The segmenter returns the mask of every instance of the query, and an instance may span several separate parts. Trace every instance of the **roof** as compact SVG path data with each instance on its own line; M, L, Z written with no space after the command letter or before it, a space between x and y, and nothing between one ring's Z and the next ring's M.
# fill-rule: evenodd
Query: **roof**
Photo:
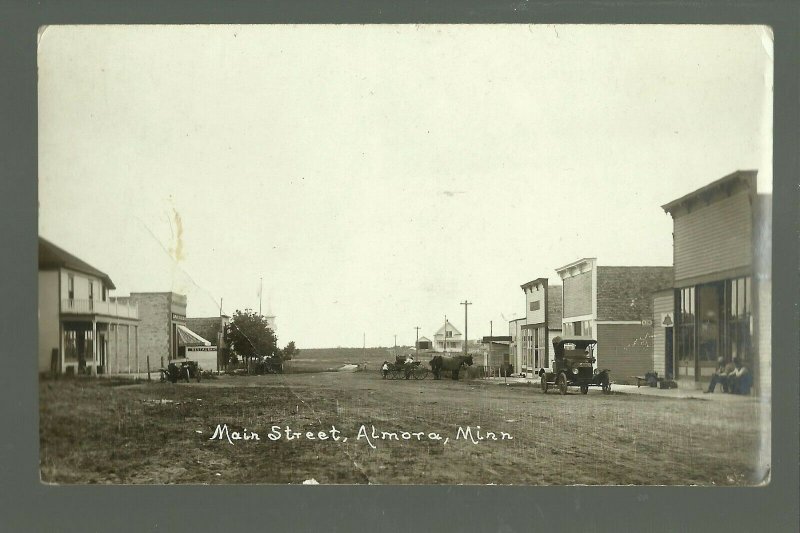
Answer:
M535 285L539 285L546 286L548 283L548 278L538 278L536 279L523 284L520 286L523 290L527 288L531 287Z
M560 274L561 272L574 267L584 264L584 263L589 264L596 262L597 258L595 257L585 257L587 258L582 258L560 267L556 268L556 272Z
M484 336L482 339L482 343L495 342L495 343L500 342L500 343L507 342L511 342L512 339L511 336Z
M747 182L755 193L755 179L757 174L757 170L738 170L700 188L666 204L662 205L662 209L669 214L678 207L697 198L710 194L720 189L725 189L743 181Z
M203 338L182 325L177 325L177 331L180 344L184 346L210 346L211 342Z
M457 330L452 324L449 320L447 320L446 325L448 330L452 331L454 335L461 335L460 331ZM439 335L443 334L443 331L445 327L444 325L438 329L435 335Z
M430 339L426 338L428 337L423 336L418 339L419 342L426 341L430 342Z
M101 278L110 289L116 288L109 276L103 272L41 237L39 237L39 246L38 257L39 269L66 268Z

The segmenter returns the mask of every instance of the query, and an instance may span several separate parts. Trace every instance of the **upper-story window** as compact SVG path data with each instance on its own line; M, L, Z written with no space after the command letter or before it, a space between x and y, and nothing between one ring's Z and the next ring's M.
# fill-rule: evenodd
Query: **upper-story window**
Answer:
M94 282L91 280L89 280L89 300L94 300Z
M530 311L538 311L540 308L540 301L538 300L534 301L531 301L530 304Z
M103 301L107 301L108 291L107 292L107 287L104 285L103 284L101 291L102 302Z
M449 330L451 331L446 331L446 337L448 338L452 338L453 334L453 331Z
M74 277L71 273L68 276L68 299L73 300L74 298Z

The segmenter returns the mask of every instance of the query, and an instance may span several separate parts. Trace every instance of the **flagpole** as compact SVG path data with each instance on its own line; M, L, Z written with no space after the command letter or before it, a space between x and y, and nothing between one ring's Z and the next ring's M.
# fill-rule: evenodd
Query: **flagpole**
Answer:
M259 316L263 315L262 314L262 305L263 285L263 279L261 276L260 279L259 300Z

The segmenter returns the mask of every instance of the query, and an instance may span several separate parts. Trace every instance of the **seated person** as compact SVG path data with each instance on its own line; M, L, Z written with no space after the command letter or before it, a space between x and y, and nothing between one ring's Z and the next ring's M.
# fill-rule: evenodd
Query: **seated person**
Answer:
M729 392L742 395L749 395L753 382L752 374L749 371L738 357L737 357L733 359L735 369L728 377L728 384Z
M414 361L412 355L408 354L410 355L407 355L405 363L408 364L413 364Z
M725 365L723 357L718 357L718 365L717 369L712 376L708 389L704 392L709 393L713 393L717 384L722 384L724 393L729 391L729 376L735 371L735 365L730 362Z

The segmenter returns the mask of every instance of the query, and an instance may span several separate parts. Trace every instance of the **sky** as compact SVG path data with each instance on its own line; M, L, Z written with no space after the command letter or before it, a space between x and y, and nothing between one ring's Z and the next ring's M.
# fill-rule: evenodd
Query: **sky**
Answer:
M522 283L541 277L561 283L554 269L583 257L597 257L599 265L672 265L672 220L659 206L739 169L758 169L758 192L772 191L772 37L767 28L750 26L403 25L269 26L49 26L39 34L39 234L108 274L117 288L112 295L170 290L188 295L187 316L214 316L247 308L275 315L280 345L294 339L298 347L362 346L412 345L418 332L430 338L447 318L464 333L464 300L470 301L468 337L508 334L508 320L525 315Z

